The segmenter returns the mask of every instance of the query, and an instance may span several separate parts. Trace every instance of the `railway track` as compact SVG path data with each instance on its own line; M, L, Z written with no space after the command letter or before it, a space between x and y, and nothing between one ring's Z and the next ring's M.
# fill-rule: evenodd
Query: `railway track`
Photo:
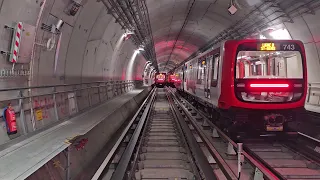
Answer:
M142 179L166 179L170 178L189 179L200 178L200 174L198 174L196 166L192 160L190 151L187 148L187 146L183 139L184 138L179 129L178 125L170 108L165 92L158 90L157 96L153 108L151 112L143 139L143 143L140 149L138 167L135 173L135 179L139 180Z
M183 179L202 179L213 180L218 179L247 180L252 179L257 180L268 179L272 180L285 179L320 179L319 160L319 155L315 153L320 143L305 136L303 136L295 142L291 141L275 141L272 139L245 139L240 143L236 143L207 118L204 114L196 109L186 100L181 97L171 89L155 89L153 90L125 129L115 145L106 157L100 167L92 178L94 180L101 179L106 180L110 180L132 179L136 180L145 179L170 179L174 180ZM297 143L302 144L302 142L309 144L309 146L297 147Z
M241 179L290 179L320 179L320 170L319 163L320 151L319 149L320 141L298 132L298 136L295 141L291 139L287 140L280 140L273 138L265 138L243 139L241 145L243 149L242 153L244 156L241 171ZM228 137L216 126L201 112L194 108L188 101L177 95L177 98L180 102L188 116L194 116L195 120L190 123L196 128L198 128L198 132L202 132L201 137L215 149L215 154L216 158L223 158L225 169L230 168L232 172L236 175L237 169L235 162L223 156L226 154L235 155L239 144L237 144ZM228 150L226 152L226 146Z
M109 153L92 178L95 180L100 179L107 180L136 179L134 180L147 179L170 179L174 180L191 179L208 179L213 180L217 179L213 169L211 167L206 155L201 148L185 122L182 116L164 89L154 89L145 101L139 110L130 122L113 148Z

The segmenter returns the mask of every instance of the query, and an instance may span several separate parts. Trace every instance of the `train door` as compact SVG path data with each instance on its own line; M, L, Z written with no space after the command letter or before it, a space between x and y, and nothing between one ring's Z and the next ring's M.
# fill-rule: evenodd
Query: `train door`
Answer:
M190 82L191 76L190 78L192 71L191 73L192 67L191 62L190 64L186 64L184 72L185 72L185 74L184 79L185 77L184 84L184 90L187 91L189 90L190 86Z
M211 60L211 67L210 82L211 80L210 87L210 99L211 99L213 104L216 105L217 105L218 100L220 92L219 85L218 87L219 70L220 58L220 54L218 53L216 54L214 54Z
M184 64L182 68L182 77L181 81L182 85L182 89L184 92L185 88L184 90L185 78L186 64Z
M209 56L207 56L205 62L205 70L206 68L205 74L204 89L205 97L210 99L210 93L211 81L210 79L211 75L210 77L211 70L210 72L212 66L212 62L213 56L211 55Z

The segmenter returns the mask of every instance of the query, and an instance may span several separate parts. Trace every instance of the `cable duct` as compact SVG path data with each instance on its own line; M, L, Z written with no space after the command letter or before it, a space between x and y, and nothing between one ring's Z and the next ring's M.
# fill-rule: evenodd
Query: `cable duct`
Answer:
M147 61L151 61L154 67L158 70L158 68L152 33L149 16L148 9L146 5L145 0L120 0L122 1L114 0L100 0L106 6L108 13L112 15L115 19L118 24L124 29L134 32L132 35L132 39L134 43L137 47L143 47L145 51L141 52Z

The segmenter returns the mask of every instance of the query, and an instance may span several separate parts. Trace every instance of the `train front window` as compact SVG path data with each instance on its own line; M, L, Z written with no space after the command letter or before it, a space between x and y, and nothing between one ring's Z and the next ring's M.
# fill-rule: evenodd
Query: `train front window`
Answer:
M299 51L247 51L240 50L237 55L235 71L236 82L235 84L237 97L243 101L252 102L278 103L287 102L293 102L298 100L302 97L303 89L303 64L301 52Z
M165 79L165 75L161 74L159 74L155 77L159 80L164 80Z
M277 78L290 79L303 78L303 68L301 55L299 51L240 51L237 56L236 71L236 79L249 78L269 78L267 79Z

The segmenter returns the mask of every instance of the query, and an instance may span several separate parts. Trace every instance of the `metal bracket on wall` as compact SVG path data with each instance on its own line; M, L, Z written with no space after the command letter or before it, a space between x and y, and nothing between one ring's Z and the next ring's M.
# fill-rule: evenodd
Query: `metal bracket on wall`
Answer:
M48 25L44 23L42 23L41 28L42 30L52 33L53 34L58 34L56 35L60 34L60 30L59 29L55 29L57 30L53 31L53 28L56 28L56 27L52 25ZM56 33L53 33L51 32L55 32Z
M63 25L65 23L61 20L60 20L56 23L58 24L47 25L43 23L42 22L41 29L47 32L51 33L51 38L48 39L47 42L35 42L36 45L46 48L46 50L50 51L54 49L56 46L56 35L59 35L58 45L60 45L61 37L62 33L61 33L60 29Z
M14 27L13 27L6 25L3 27L6 29L14 30Z
M0 51L0 54L7 56L11 55L11 52L7 51Z
M14 27L7 25L5 25L4 28L9 30L13 32L12 33L10 37L12 40L13 36L13 33L15 29L14 28ZM7 56L10 56L12 53L9 51L0 51L0 54ZM2 76L2 73L1 74Z

